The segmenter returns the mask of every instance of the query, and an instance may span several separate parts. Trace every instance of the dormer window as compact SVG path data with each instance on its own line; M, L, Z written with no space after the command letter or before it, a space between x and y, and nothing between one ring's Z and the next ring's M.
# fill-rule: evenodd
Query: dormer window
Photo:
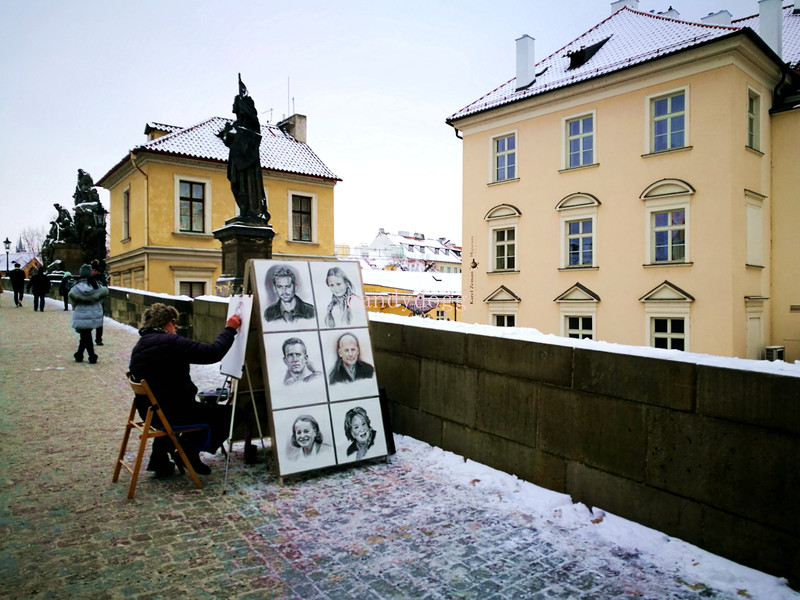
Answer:
M610 36L589 46L582 47L574 51L568 52L567 55L570 59L570 65L567 70L577 69L587 63L610 38Z

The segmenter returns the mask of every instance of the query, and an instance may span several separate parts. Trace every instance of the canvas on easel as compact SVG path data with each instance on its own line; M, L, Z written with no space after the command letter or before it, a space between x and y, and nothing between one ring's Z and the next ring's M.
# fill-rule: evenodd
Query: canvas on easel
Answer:
M261 319L261 361L267 393L273 452L278 475L283 476L387 455L386 433L379 397L360 269L356 263L265 260L248 261L246 284L254 299L253 319Z

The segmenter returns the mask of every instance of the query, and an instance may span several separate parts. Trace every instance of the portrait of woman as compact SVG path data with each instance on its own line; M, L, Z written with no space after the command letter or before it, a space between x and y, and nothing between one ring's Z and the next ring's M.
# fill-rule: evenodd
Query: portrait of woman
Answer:
M311 264L311 271L316 301L316 307L320 329L367 326L367 320L366 309L364 304L359 265L354 262L343 262L338 264L324 263Z
M287 458L294 461L299 460L303 460L332 452L333 446L325 442L318 423L312 415L304 414L297 417L292 426L292 432L288 449L287 450Z
M345 416L344 425L345 434L347 438L351 443L347 449L347 455L357 460L364 458L368 451L373 447L375 442L376 430L372 428L369 417L365 409L359 406L357 406L347 411Z
M353 318L353 311L352 306L359 307L361 300L356 294L352 282L340 267L333 267L328 270L326 277L326 283L331 293L331 298L324 317L325 324L331 328L351 325Z

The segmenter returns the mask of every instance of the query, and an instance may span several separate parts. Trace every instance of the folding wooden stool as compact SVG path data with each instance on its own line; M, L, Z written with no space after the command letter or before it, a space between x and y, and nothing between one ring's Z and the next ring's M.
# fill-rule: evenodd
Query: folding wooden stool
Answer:
M129 373L128 381L135 394L147 396L151 404L147 411L145 421L137 421L137 414L135 397L131 407L113 477L111 482L117 482L123 466L131 473L131 480L127 496L128 500L133 498L144 454L149 439L168 436L198 489L202 489L203 485L187 457L175 433L182 433L205 430L209 427L205 425L170 426L163 412L146 381L134 382ZM127 464L124 459L132 428L139 430L140 434L140 442L133 467ZM158 416L161 426L157 427L152 424L154 416Z

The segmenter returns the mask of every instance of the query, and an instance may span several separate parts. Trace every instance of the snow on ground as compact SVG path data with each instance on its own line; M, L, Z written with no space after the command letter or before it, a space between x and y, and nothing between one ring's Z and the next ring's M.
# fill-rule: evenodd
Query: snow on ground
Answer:
M776 600L800 600L800 593L790 590L785 579L772 576L720 557L681 540L596 508L591 511L582 503L573 503L570 496L540 487L511 475L406 436L395 435L395 443L404 460L414 467L436 476L444 485L469 484L483 491L488 505L494 505L499 512L520 511L536 516L552 525L549 541L554 545L579 542L596 548L599 555L613 548L642 556L668 573L693 581L701 581L716 590L736 596ZM489 326L436 321L414 317L413 325L442 327L449 330L505 337L618 352L636 351L636 355L681 359L674 354L682 355L690 362L772 372L800 377L800 364L775 363L718 357L596 342L586 345L587 340L573 340L542 334L533 329L517 328L507 330ZM218 388L225 381L217 363L212 365L192 365L192 377L200 391ZM375 320L412 324L408 317L378 316ZM136 335L136 329L106 318L104 324L125 329ZM763 362L776 370L756 368ZM569 531L572 535L564 537L563 530Z

